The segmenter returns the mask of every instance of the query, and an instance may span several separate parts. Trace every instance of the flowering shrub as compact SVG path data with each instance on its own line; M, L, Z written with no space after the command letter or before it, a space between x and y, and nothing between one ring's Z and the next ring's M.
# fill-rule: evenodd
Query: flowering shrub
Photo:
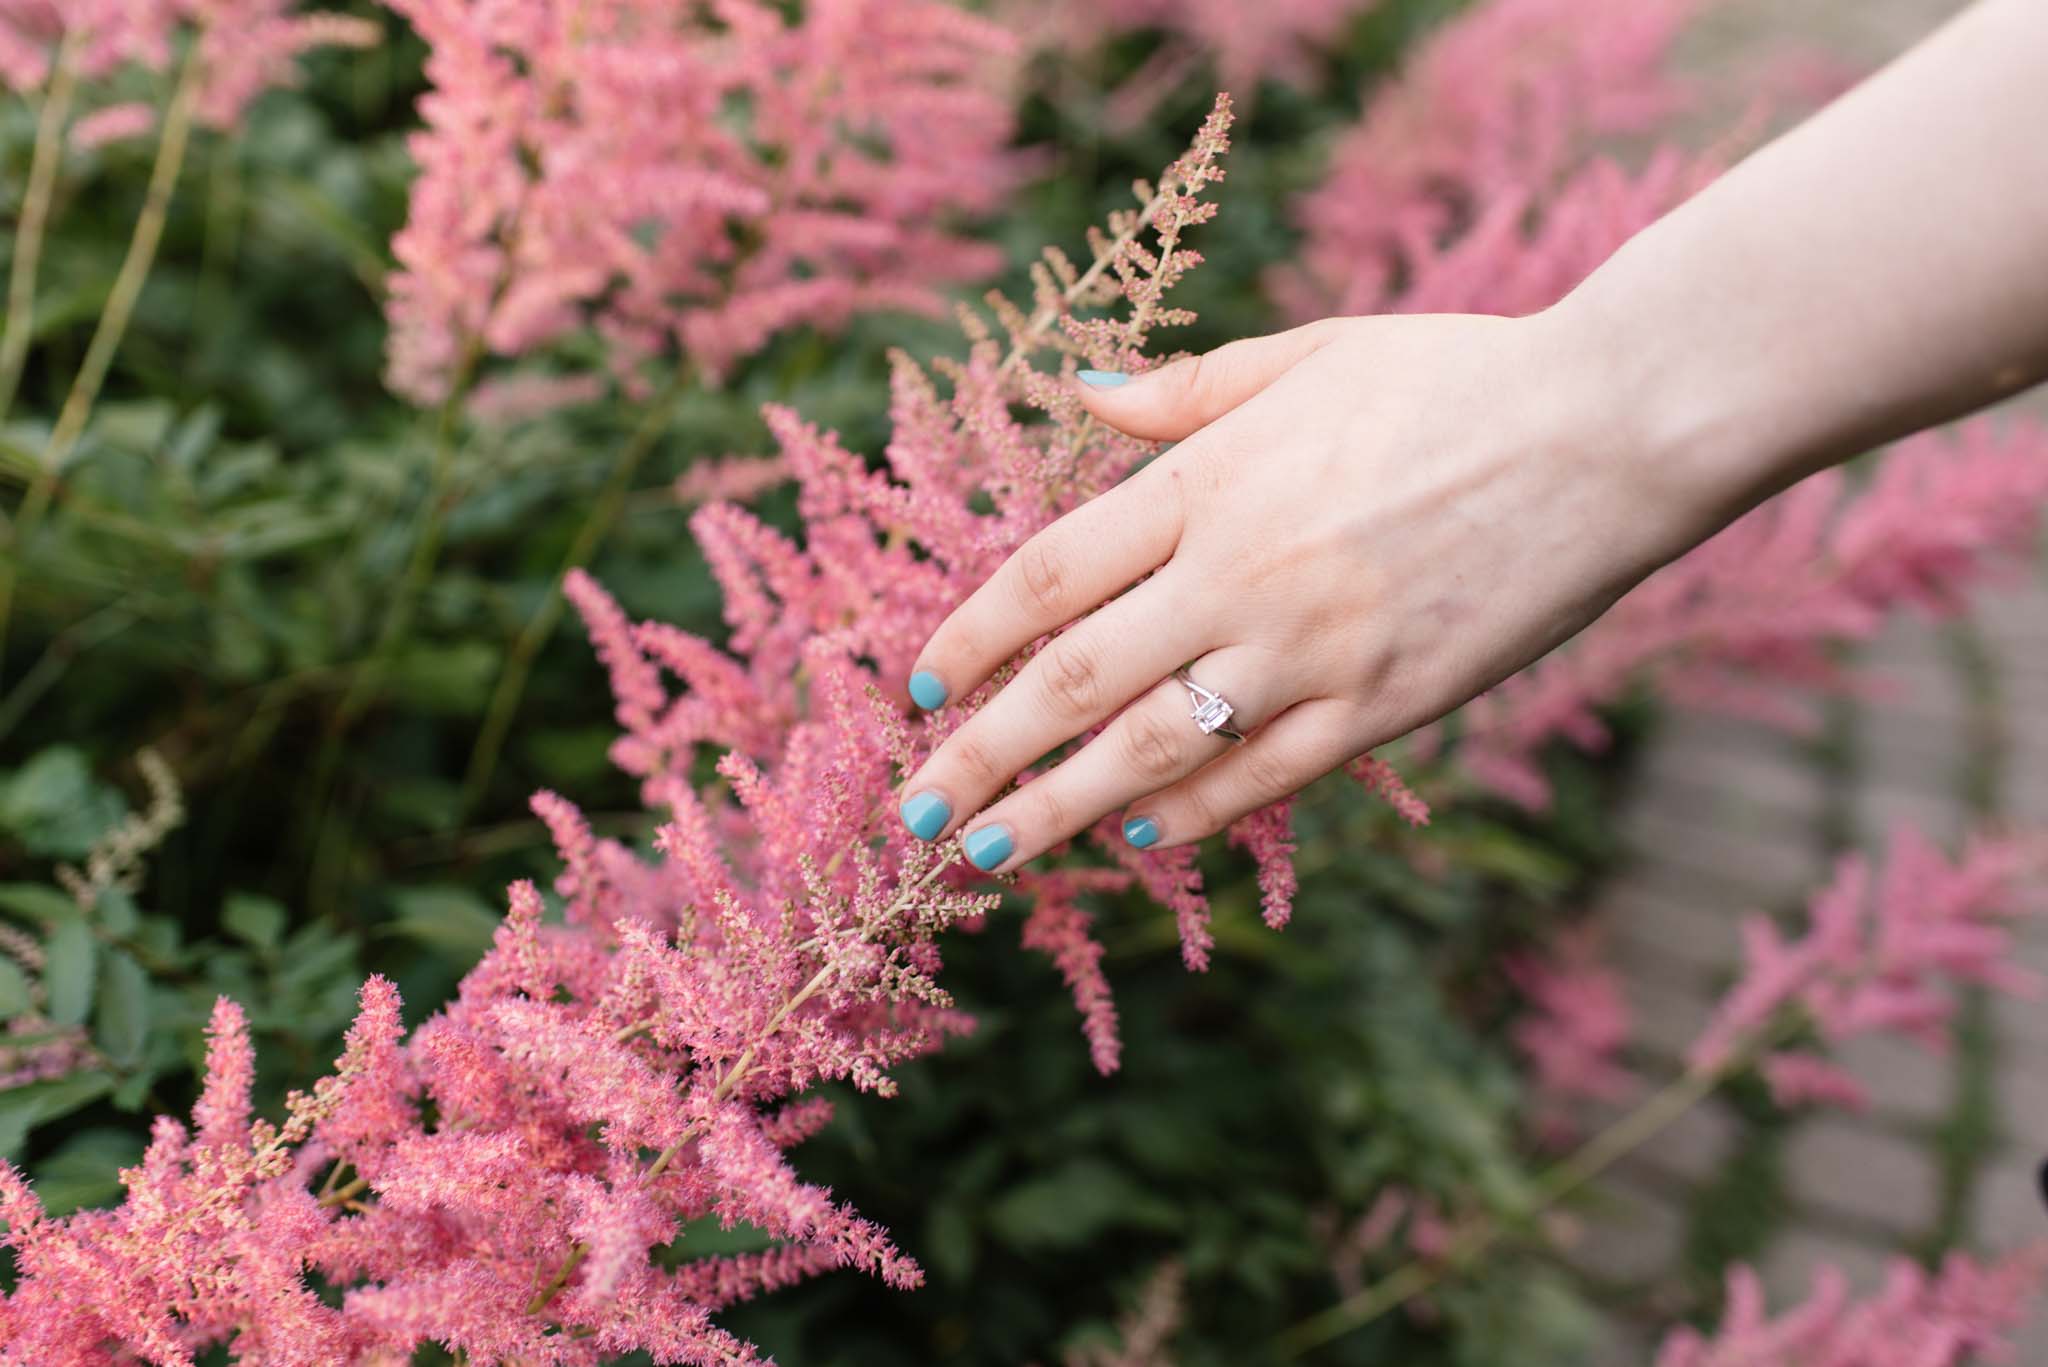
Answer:
M181 38L190 36L197 118L216 129L233 127L258 92L293 79L295 58L309 49L330 44L363 45L375 41L376 27L357 18L326 12L298 14L296 0L10 0L0 7L0 80L15 90L37 90L53 80L99 82L128 64L160 72L172 65ZM71 131L77 144L90 146L143 132L154 118L142 104L124 102L109 105Z
M1798 1363L1805 1367L1955 1367L1982 1354L1992 1362L2011 1348L2007 1333L2025 1323L2038 1290L2048 1250L2036 1249L1987 1266L1960 1255L1950 1256L1933 1276L1907 1259L1894 1261L1883 1290L1862 1303L1852 1301L1845 1277L1831 1268L1818 1273L1810 1300L1774 1319L1767 1316L1761 1284L1752 1270L1739 1266L1728 1273L1728 1310L1711 1341L1691 1329L1675 1331L1657 1357L1656 1367L1739 1367L1754 1363Z
M1549 791L1533 757L1553 738L1597 748L1607 736L1596 711L1645 679L1671 700L1799 728L1810 725L1813 711L1797 690L1840 688L1848 683L1829 646L1873 637L1893 613L1908 608L1939 615L1960 610L1971 587L2030 563L2048 493L2048 432L2032 422L1977 419L1944 433L1921 433L1884 454L1870 480L1853 492L1840 469L1807 479L1649 579L1567 647L1532 665L1463 710L1471 729L1457 751L1460 764L1483 785L1523 803L1542 805Z
M729 0L703 7L651 0L594 7L569 2L485 7L454 0L391 0L429 44L426 128L409 141L418 168L407 223L391 243L401 269L390 281L390 383L415 402L438 403L463 386L474 351L519 357L588 327L602 336L612 370L637 391L643 363L676 349L713 380L793 322L831 327L868 308L939 310L938 286L986 278L1000 261L990 248L947 231L947 216L989 211L1009 190L1008 32L934 0L818 0L795 11L760 0Z
M334 1076L291 1098L282 1127L250 1117L253 1056L242 1011L223 999L210 1024L207 1080L190 1129L163 1118L118 1210L50 1221L11 1167L0 1178L21 1285L3 1304L9 1345L39 1361L82 1360L105 1340L165 1362L216 1341L265 1360L320 1362L440 1341L478 1360L650 1350L661 1361L726 1361L752 1353L708 1318L727 1304L831 1266L862 1266L896 1286L916 1286L921 1272L880 1230L797 1177L781 1153L829 1119L830 1107L791 1099L823 1079L890 1094L889 1068L969 1026L937 983L937 934L996 903L948 878L953 855L917 843L876 816L917 741L860 659L900 676L921 624L949 601L944 573L973 573L1143 453L1136 442L1092 435L1071 399L1027 362L1045 349L1131 366L1150 327L1176 318L1161 296L1198 259L1180 236L1206 218L1230 119L1222 102L1190 152L1111 225L1085 271L1049 253L1032 315L999 304L1008 345L979 335L945 402L907 361L899 365L893 467L903 484L869 473L790 414L772 418L803 484L812 545L801 551L728 505L697 515L746 668L670 627L633 628L587 579L570 584L612 673L625 735L613 753L666 818L653 868L591 834L574 808L545 792L534 803L562 850L567 926L546 929L539 892L521 882L493 946L448 1008L405 1040L391 984L372 978ZM1053 951L1083 1003L1098 1066L1114 1066L1115 1040L1092 950L1071 898L1086 888L1140 880L1174 900L1190 965L1207 961L1206 911L1188 857L1129 854L1126 870L1047 874L1027 936ZM681 1223L705 1214L763 1228L784 1242L761 1257L692 1259L671 1271L649 1259ZM738 806L712 802L689 781L696 744L730 745L718 768ZM1285 829L1265 821L1243 836L1267 868L1286 860ZM855 581L818 572L809 557L860 556L871 573ZM847 603L836 583L901 582L881 603ZM350 1289L336 1311L306 1285L307 1269ZM878 540L876 522L914 535L930 556L922 575L899 536ZM1025 426L1007 412L1014 399L1048 410L1052 422ZM1128 319L1085 318L1076 309L1128 299ZM655 661L692 687L675 702L665 697ZM1274 874L1269 920L1285 919L1284 880ZM995 510L974 515L968 500L985 488Z
M1686 103L1686 88L1669 70L1672 43L1703 0L1653 0L1618 10L1597 0L1497 0L1436 31L1408 58L1400 78L1378 91L1364 118L1340 141L1323 184L1301 200L1295 213L1307 233L1299 266L1277 272L1272 281L1281 306L1299 317L1380 311L1394 299L1405 271L1418 269L1471 224L1522 217L1549 196L1603 136L1652 131ZM1547 239L1555 249L1599 253L1584 263L1590 268L1627 235L1578 245L1573 234L1560 231ZM1640 201L1630 233L1670 206ZM1520 265L1497 247L1489 255L1496 268Z
M1580 1362L1576 1302L1548 1271L1506 1258L1463 1286L1453 1274L1561 1187L1528 1167L1522 1098L1612 1097L1626 1017L1589 943L1511 961L1527 1009L1496 1034L1466 994L1511 925L1520 945L1584 867L1587 769L1551 741L1597 746L1631 687L1791 718L1802 688L1843 684L1829 651L1903 605L1945 606L2033 535L2043 463L2031 431L1977 425L1894 452L1867 486L1817 480L1646 587L1606 624L1408 750L1400 762L1445 821L1381 758L1350 767L1378 804L1282 803L1230 833L1244 857L1135 853L1107 828L1014 879L1021 966L992 945L1003 903L890 817L890 785L986 695L926 718L900 706L902 677L932 624L1024 537L1152 453L1083 422L1059 379L1076 364L1143 370L1153 329L1179 324L1222 125L1073 261L1049 252L1022 307L994 302L957 361L894 360L886 427L856 349L816 349L793 326L933 303L997 259L953 226L1014 199L1033 163L1005 151L1017 37L937 3L482 5L399 0L431 56L395 270L343 231L306 255L307 223L398 218L397 121L309 156L254 124L164 240L207 243L246 169L252 268L218 302L240 311L266 281L294 306L338 255L390 323L387 376L413 400L445 405L438 431L373 392L374 362L313 373L262 314L223 335L258 348L225 418L152 399L99 404L60 486L65 574L24 577L51 604L24 691L0 694L0 733L64 677L51 721L91 730L82 695L150 694L122 723L158 733L215 835L166 852L165 910L139 911L131 865L87 859L77 891L3 884L0 996L20 987L0 1062L8 1298L0 1303L0 1361L396 1361L431 1341L481 1361L746 1361L787 1340L865 1356L892 1315L912 1361L963 1337L988 1361L1038 1353L1145 1248L1189 1267L1187 1361L1260 1360L1270 1327L1323 1308L1310 1207L1366 1208L1338 1237L1344 1295L1374 1294L1366 1265L1412 1252L1437 1280L1426 1311L1375 1327L1389 1360ZM1526 312L1555 300L1634 230L1707 181L1718 158L1666 149L1625 166L1586 154L1684 104L1662 55L1685 10L1497 0L1448 19L1379 98L1314 210L1299 303ZM1867 903L1838 887L1823 931L1767 943L1695 1087L1759 1060L1787 1100L1850 1097L1818 1047L1863 1026L1942 1029L1926 966L1996 980L2003 845L1950 867L1902 837ZM622 786L593 765L587 679L565 660L517 726L555 898L518 879L502 921L458 887L538 871L520 828L460 822L446 777L509 650L559 577L613 678ZM1184 81L1206 43L1240 70L1289 74L1363 5L1159 8L1145 0L1088 16L1159 47L1147 81ZM765 392L775 453L665 469L637 543L586 574L584 453L637 425L596 504L617 513L640 455L742 452L760 443L746 410ZM56 146L118 182L129 140L171 121L97 90ZM253 800L304 788L305 739L338 737L334 698L364 694L334 804ZM159 1119L146 1152L106 1142L119 1108L181 1109L199 1001L210 1046L189 1125ZM807 1280L856 1267L939 1308L814 1311ZM1895 1295L1884 1323L1997 1324L1962 1278ZM225 878L305 864L309 908L216 895ZM1074 1361L1162 1361L1165 1291L1111 1349L1073 1348ZM264 1088L312 1073L339 989L355 1018L334 1073L279 1103ZM57 7L22 4L8 33L54 86ZM723 604L718 626L664 523L672 484ZM141 606L147 644L66 676L66 662ZM1245 283L1275 251L1255 212L1242 240L1201 232ZM123 48L123 98L199 34L191 5L171 46ZM671 361L721 385L605 410L612 378L636 401ZM850 1094L902 1085L914 1114L829 1125ZM280 93L280 130L342 122L352 99ZM367 650L400 587L420 606L420 639ZM312 852L272 838L269 807L308 807ZM207 670L204 706L163 685L167 660ZM133 39L155 8L75 9ZM22 845L15 794L31 764L0 778L0 827ZM1299 164L1283 121L1252 175ZM1468 779L1544 812L1467 803ZM116 387L147 390L163 335ZM1731 1355L1778 1330L1736 1317ZM247 397L284 367L298 378L260 407ZM1198 980L1145 961L1173 942ZM1254 316L1222 285L1226 327Z

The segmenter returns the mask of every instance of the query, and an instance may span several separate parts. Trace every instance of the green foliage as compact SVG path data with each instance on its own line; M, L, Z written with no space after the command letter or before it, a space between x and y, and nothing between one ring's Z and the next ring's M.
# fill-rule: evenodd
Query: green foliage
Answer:
M492 685L643 409L624 400L502 429L410 411L380 385L385 244L400 218L418 50L401 38L372 53L318 55L305 88L266 96L241 137L197 144L129 338L36 534L6 547L19 584L0 662L0 920L41 944L39 972L0 954L0 1015L82 1032L92 1054L68 1075L0 1090L0 1156L25 1162L53 1210L115 1200L114 1167L137 1156L148 1113L189 1107L211 1003L227 993L248 1010L267 1105L332 1059L365 971L390 973L416 1016L434 1007L489 940L509 877L552 878L555 859L523 803L538 785L572 793L608 835L647 833L633 787L606 765L612 700L578 633L559 630L541 655L494 784L466 805L461 779ZM738 1312L736 1327L794 1364L1025 1362L1101 1330L1162 1256L1181 1258L1190 1276L1189 1366L1266 1360L1272 1334L1337 1298L1325 1233L1391 1183L1513 1220L1531 1200L1515 1077L1498 1034L1500 946L1539 931L1608 850L1601 772L1565 764L1548 819L1462 806L1420 838L1352 799L1304 806L1301 907L1284 935L1262 928L1243 865L1219 852L1216 968L1187 975L1159 910L1132 898L1102 917L1128 1047L1122 1075L1095 1077L1057 977L1004 920L951 946L951 985L983 1023L977 1035L906 1075L898 1102L849 1098L805 1163L891 1227L931 1274L921 1293L895 1296L851 1276L831 1277ZM842 337L787 336L721 389L683 397L593 569L628 609L718 635L717 599L667 485L695 459L766 449L759 404L785 402L869 452L886 437L885 349L954 347L943 324L870 318ZM1203 316L1176 341L1192 350L1273 326L1256 280L1293 241L1285 205L1319 175L1325 142L1442 0L1387 0L1359 22L1319 90L1264 89L1233 153L1226 203L1181 301ZM39 289L37 349L0 439L0 492L16 514L39 477L38 455L126 244L149 165L145 144L110 148L66 169ZM1026 106L1023 140L1056 158L995 232L1021 263L1047 241L1068 243L1174 152L1209 97L1196 81L1136 130L1109 133L1095 98L1143 60L1135 39L1081 72L1050 73ZM1540 1364L1583 1361L1584 1307L1539 1258L1517 1256L1437 1298L1434 1318L1392 1316L1320 1353L1326 1363ZM149 853L147 877L79 899L52 879L129 818L128 763L147 744L176 769L191 817ZM24 183L33 121L17 101L0 113L0 197ZM684 1230L676 1256L760 1246L758 1231ZM409 585L414 549L439 508L447 514L430 575ZM393 605L417 587L417 608L385 651Z

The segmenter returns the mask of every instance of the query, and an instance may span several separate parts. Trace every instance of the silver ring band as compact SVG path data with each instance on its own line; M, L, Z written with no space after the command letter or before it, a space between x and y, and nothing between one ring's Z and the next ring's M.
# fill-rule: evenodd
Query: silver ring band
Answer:
M1219 694L1195 682L1184 668L1176 671L1174 677L1188 690L1192 719L1202 733L1219 735L1242 745L1247 737L1226 725L1234 714L1234 707Z

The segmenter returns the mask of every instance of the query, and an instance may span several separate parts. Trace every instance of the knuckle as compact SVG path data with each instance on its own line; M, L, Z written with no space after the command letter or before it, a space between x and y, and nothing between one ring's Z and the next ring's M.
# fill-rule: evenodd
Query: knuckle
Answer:
M1011 776L1002 771L1002 767L993 750L980 738L963 732L955 735L950 743L953 748L952 759L959 772L980 791L992 790L1006 781Z
M1062 637L1048 644L1042 656L1044 663L1044 688L1055 712L1066 716L1091 715L1099 705L1102 693L1101 671L1095 653L1084 644Z
M1198 839L1215 834L1227 824L1217 807L1213 792L1206 787L1191 787L1180 796L1182 811L1172 824L1176 830L1184 830L1189 838Z
M1024 785L1024 791L1029 795L1034 787L1042 790L1034 794L1032 805L1035 815L1027 825L1046 843L1055 842L1071 833L1073 828L1068 825L1069 807L1053 785L1045 782Z
M1277 756L1259 746L1247 746L1241 757L1241 772L1245 796L1252 805L1262 805L1292 793L1297 785L1289 767L1280 762Z
M1123 739L1123 756L1130 769L1143 778L1162 783L1180 775L1184 766L1184 738L1178 728L1170 727L1159 718L1135 713L1127 718Z
M1026 543L1018 553L1018 578L1019 592L1025 606L1043 613L1058 613L1064 607L1068 577L1066 553L1047 536L1039 536Z

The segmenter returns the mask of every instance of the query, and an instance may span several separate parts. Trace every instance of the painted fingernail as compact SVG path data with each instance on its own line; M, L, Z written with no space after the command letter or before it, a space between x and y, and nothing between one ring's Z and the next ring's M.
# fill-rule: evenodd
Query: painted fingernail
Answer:
M950 805L934 792L924 791L910 796L901 804L900 815L906 827L919 839L931 841L944 829L950 818Z
M1142 849L1147 848L1156 843L1161 834L1155 821L1148 817L1137 817L1125 821L1121 830L1127 843L1136 848Z
M1131 378L1127 373L1119 371L1107 371L1091 369L1085 369L1077 371L1077 379L1094 388L1114 388L1128 383Z
M912 674L908 681L908 691L913 701L919 708L929 711L941 707L949 698L949 691L936 675L928 671L919 671Z
M969 861L976 867L984 871L992 870L1009 857L1015 846L1008 828L999 823L977 829L964 837L963 846Z

